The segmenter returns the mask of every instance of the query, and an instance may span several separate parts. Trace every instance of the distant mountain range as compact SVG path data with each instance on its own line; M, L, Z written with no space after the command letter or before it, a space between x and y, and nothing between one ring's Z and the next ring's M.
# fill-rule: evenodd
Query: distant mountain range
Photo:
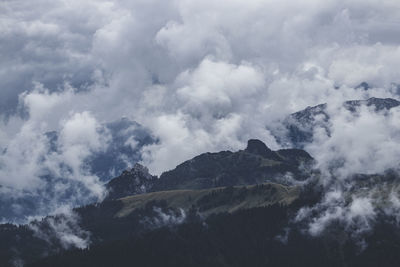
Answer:
M283 130L279 131L274 131L276 132L275 136L279 143L298 148L302 148L313 140L314 131L317 127L325 129L325 130L329 136L330 132L329 127L330 117L327 110L327 104L319 104L319 105L311 107L305 109L289 115L283 122ZM353 100L344 102L343 107L347 110L355 114L360 107L364 106L373 108L377 112L384 112L396 107L400 106L400 101L389 98L370 98L366 100Z

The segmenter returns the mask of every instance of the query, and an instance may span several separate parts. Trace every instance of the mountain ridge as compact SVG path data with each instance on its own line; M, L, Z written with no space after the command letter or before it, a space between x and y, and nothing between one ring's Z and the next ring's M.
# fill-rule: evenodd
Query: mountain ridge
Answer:
M284 182L279 178L290 174L294 180L300 181L305 180L311 171L314 160L306 151L297 149L286 149L273 151L266 146L262 141L254 139L249 139L246 149L235 152L225 151L213 153L204 153L180 164L175 168L169 171L162 173L159 178L150 175L147 169L143 172L136 171L135 168L144 168L137 164L133 169L124 172L119 176L111 180L106 186L109 190L108 200L139 193L145 193L159 191L185 189L204 189L216 187L242 185L260 184L260 183L277 181Z

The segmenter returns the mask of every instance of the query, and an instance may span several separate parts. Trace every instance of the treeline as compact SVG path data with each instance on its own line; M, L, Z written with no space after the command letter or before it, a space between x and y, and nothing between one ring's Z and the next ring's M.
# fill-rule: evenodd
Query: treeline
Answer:
M303 233L301 228L297 228L290 224L291 207L276 205L268 207L245 210L232 214L220 214L211 216L203 222L194 220L178 225L159 228L133 237L101 243L84 250L73 250L44 259L29 265L30 267L65 266L117 266L121 267L128 266L220 266L348 266L397 266L400 261L400 238L396 227L382 219L380 224L376 226L374 232L364 237L367 247L362 250L359 240L353 238L339 227L331 227L321 237L315 238Z

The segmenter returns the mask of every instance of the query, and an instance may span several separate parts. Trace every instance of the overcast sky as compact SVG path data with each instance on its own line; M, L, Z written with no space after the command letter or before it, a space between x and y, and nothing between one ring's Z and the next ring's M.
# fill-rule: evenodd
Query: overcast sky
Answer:
M375 97L399 97L400 69L400 1L396 0L292 0L203 1L183 0L116 0L112 1L94 0L2 0L0 6L0 150L8 149L0 157L0 184L20 190L30 190L41 186L45 182L40 177L44 167L62 177L61 163L72 169L68 179L82 182L91 189L94 196L101 197L102 191L97 177L82 170L82 162L90 154L106 148L108 139L99 130L101 123L112 121L125 116L147 127L161 142L143 148L143 161L153 173L159 174L200 153L210 151L243 149L248 138L259 138L272 148L280 148L268 130L288 114L313 105L328 102L333 120L333 134L331 139L321 134L308 148L309 152L320 161L320 167L339 156L347 160L343 172L380 171L399 164L392 159L400 156L399 142L400 112L394 109L386 118L365 108L356 119L337 106L345 100ZM61 133L60 153L46 156L48 145L42 134L55 129ZM354 88L363 81L374 87L367 91Z

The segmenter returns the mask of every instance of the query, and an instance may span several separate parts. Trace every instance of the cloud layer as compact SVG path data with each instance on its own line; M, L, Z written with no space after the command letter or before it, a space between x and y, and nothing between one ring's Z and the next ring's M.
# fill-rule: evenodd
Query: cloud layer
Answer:
M79 182L94 196L101 197L101 184L96 176L86 171L82 162L94 152L107 148L107 135L98 130L100 124L126 116L149 128L160 142L143 147L143 160L153 173L158 174L201 152L243 148L248 138L260 138L272 148L279 146L268 130L276 126L286 115L312 105L328 102L333 108L348 99L364 99L370 97L398 97L400 80L399 70L400 52L399 2L394 0L308 1L210 1L175 0L166 2L157 0L115 1L58 1L41 0L34 3L18 0L6 1L1 4L0 33L0 108L2 119L0 130L0 149L4 151L0 158L0 182L3 190L14 190L32 193L43 184L44 169L57 177L67 177L69 182ZM345 172L360 172L368 161L368 173L396 166L393 157L398 157L398 111L393 111L385 121L368 110L361 110L357 118L349 118L345 112L332 110L336 116L332 123L333 136L329 139L321 135L308 149L322 163L345 157ZM61 143L57 153L46 155L49 144L43 133L54 130L61 133ZM368 82L372 88L367 91L354 88L362 82ZM375 155L376 162L371 165L366 155Z

